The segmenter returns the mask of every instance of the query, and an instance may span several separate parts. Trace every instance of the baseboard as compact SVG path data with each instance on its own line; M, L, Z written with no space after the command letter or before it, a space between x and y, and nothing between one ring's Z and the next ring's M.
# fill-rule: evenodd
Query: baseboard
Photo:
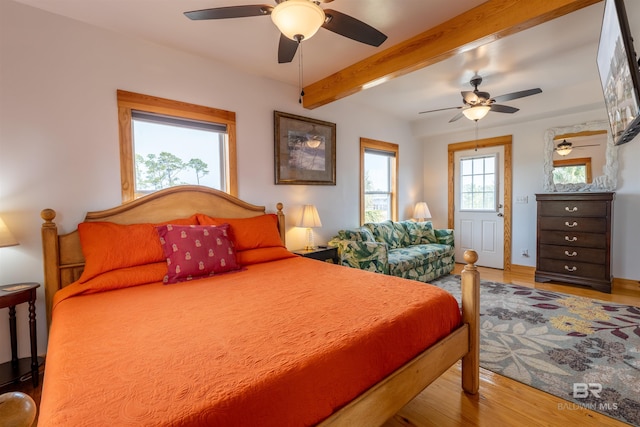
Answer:
M615 293L628 292L635 293L636 295L640 295L640 281L636 280L617 278L614 277L612 285L612 289L614 289Z
M512 264L511 267L510 273L515 274L534 277L535 273L535 267Z

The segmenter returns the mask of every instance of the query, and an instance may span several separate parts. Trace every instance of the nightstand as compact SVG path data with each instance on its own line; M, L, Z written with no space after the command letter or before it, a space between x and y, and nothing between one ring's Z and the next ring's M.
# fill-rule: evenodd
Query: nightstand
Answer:
M23 376L31 371L33 386L37 388L39 381L39 362L37 354L36 313L35 307L36 295L36 290L40 285L37 283L19 283L16 284L0 286L0 308L9 308L9 320L12 358L10 362L0 364L0 386L18 381ZM28 302L29 308L29 323L31 347L31 357L18 359L17 350L16 305L26 302Z
M311 250L302 249L291 251L296 254L304 257L332 263L339 264L339 260L337 247L319 247L319 248Z

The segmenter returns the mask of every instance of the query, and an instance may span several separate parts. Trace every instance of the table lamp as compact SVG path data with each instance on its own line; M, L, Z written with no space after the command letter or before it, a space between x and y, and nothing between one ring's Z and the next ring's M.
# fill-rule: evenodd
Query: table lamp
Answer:
M0 247L6 247L18 245L19 243L12 234L6 225L4 221L0 217Z
M422 220L430 219L431 218L431 214L427 205L426 202L418 202L415 206L414 213L413 217L418 220L419 223Z
M307 250L312 250L317 249L314 243L313 228L322 226L316 207L313 205L304 205L302 211L300 219L297 225L299 227L303 227L307 228L307 244L304 249Z

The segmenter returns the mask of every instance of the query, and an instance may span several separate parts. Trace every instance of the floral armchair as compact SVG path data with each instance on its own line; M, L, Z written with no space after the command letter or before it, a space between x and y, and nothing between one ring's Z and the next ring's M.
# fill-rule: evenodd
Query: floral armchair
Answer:
M374 272L402 277L425 282L433 280L452 271L455 263L454 250L454 235L452 229L434 229L430 221L425 222L403 221L398 222L390 221L386 221L378 223L368 223L357 229L340 230L328 245L337 247L342 265Z

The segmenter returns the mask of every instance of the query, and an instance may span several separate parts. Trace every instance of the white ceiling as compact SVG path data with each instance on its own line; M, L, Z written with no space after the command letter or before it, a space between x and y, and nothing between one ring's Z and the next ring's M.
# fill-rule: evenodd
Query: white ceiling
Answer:
M480 122L486 127L576 111L594 109L603 103L595 61L603 4L599 3L568 15L454 57L408 75L353 95L349 99L392 114L400 118L429 128L433 134L460 130L474 125L464 118L454 123L447 122L458 110L418 115L419 111L462 105L460 90L472 90L469 81L476 72L484 78L480 89L495 96L540 86L544 93L504 103L522 109L516 114L491 113ZM257 0L15 0L21 3L122 33L218 60L254 74L288 83L293 86L291 97L297 100L298 56L289 64L277 64L278 31L268 16L209 21L191 21L182 14L186 11L243 4L255 4ZM348 14L373 26L389 37L379 49L359 43L322 29L312 38L302 43L305 85L311 83L447 20L483 2L479 0L336 0L321 6ZM267 0L264 4L276 4L271 0Z

